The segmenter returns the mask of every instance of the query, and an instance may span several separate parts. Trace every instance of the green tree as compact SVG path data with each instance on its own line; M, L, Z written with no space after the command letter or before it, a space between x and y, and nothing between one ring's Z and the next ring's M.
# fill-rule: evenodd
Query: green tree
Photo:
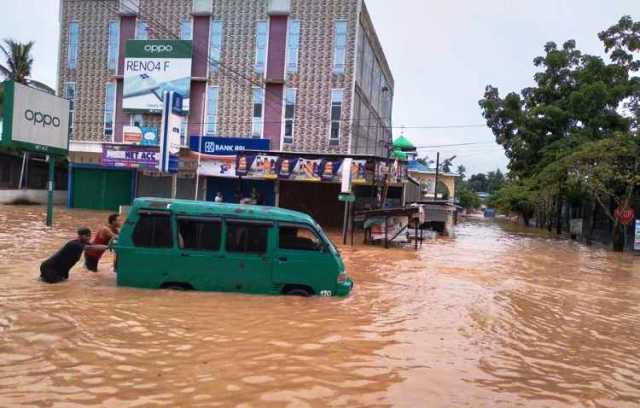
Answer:
M610 53L611 60L616 64L628 72L633 73L640 71L640 61L636 57L640 51L640 21L636 22L629 16L623 16L616 25L598 34L600 39L604 44L606 53ZM640 77L634 76L629 80L634 90L629 98L625 101L624 106L630 113L630 118L633 123L632 127L637 131L640 126Z
M616 135L614 137L583 144L573 153L564 159L559 165L565 168L570 180L586 189L596 201L606 216L610 219L613 226L613 244L615 250L620 251L624 250L624 228L613 213L616 207L629 208L634 192L640 189L640 137L625 133Z
M464 181L466 177L466 167L463 165L458 165L456 171L459 176L460 176L460 180Z
M471 191L466 185L459 189L458 195L458 199L459 205L466 209L476 209L480 208L482 204L480 199L475 192Z
M495 172L493 171L489 172L486 177L487 181L487 185L486 192L490 194L493 194L502 187L505 182L505 178L503 174L499 168Z
M31 78L31 72L33 64L33 58L31 54L34 42L22 43L17 42L11 39L5 39L0 46L0 51L4 56L6 60L6 64L0 64L0 73L7 79L16 81L53 94L54 90L45 84Z
M560 232L562 201L581 201L586 191L600 201L624 201L624 193L636 188L629 177L611 178L611 169L621 174L630 174L613 163L635 154L633 143L621 142L637 136L640 113L640 79L633 75L640 67L637 57L640 46L640 22L635 22L629 17L624 17L616 24L599 35L613 63L608 63L599 57L584 54L578 50L574 40L566 41L561 48L552 42L545 44L545 54L534 59L534 65L540 69L534 76L535 86L501 97L498 89L490 85L486 88L484 98L479 102L488 125L509 159L509 176L511 181L498 191L495 200L503 210L519 212L525 218L533 212L547 220L550 227L555 212L555 225ZM615 157L597 158L597 149L607 148L613 143L620 147L609 152ZM596 179L598 186L606 185L611 189L606 193L593 187Z
M512 213L516 213L522 217L524 224L528 226L532 217L534 216L536 204L535 199L535 194L532 194L530 187L522 183L512 182L505 185L490 198L489 202L489 206L495 208L502 213L508 215Z
M488 181L487 176L483 173L478 173L480 174L475 174L470 177L468 183L471 190L477 193L480 192L487 192L488 185Z

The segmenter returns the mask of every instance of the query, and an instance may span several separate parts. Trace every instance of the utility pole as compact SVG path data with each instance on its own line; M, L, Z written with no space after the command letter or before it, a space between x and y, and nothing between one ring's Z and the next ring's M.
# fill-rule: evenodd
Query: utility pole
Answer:
M437 153L436 168L435 182L434 191L434 199L436 200L438 199L438 195L437 191L439 178L440 158L440 152Z
M49 178L47 187L48 191L47 208L47 215L46 226L51 227L53 223L53 205L55 182L55 156L51 155L47 155L48 165L48 178Z

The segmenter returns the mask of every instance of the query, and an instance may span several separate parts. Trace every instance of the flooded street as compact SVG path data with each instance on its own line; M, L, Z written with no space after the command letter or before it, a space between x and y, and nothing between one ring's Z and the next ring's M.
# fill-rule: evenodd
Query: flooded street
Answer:
M340 247L356 287L347 299L270 297L229 294L138 290L117 287L109 256L102 261L97 275L75 266L67 283L48 286L37 281L39 263L72 236L81 223L94 229L103 223L107 213L56 210L56 230L50 234L43 225L43 207L0 207L0 377L0 406L216 406L305 407L309 406L492 407L638 407L640 403L640 257L612 253L511 226L472 220L458 227L456 238L425 243L420 252L363 247Z

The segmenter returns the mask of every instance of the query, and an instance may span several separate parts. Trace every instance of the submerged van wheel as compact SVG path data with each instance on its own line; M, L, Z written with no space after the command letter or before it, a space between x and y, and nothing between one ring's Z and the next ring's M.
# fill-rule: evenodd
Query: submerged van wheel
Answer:
M290 286L284 288L283 291L284 294L290 296L310 297L313 293L311 289L309 288L298 286Z
M181 291L193 290L193 288L190 284L169 282L162 285L161 288L164 289L170 290Z

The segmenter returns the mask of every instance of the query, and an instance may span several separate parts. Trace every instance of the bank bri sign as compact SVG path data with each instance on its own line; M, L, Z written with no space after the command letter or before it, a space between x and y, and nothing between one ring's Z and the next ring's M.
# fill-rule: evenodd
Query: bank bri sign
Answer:
M190 136L190 150L209 155L230 156L234 156L246 150L265 151L269 151L270 147L270 140L266 139L243 138L235 137L220 137L198 136Z

